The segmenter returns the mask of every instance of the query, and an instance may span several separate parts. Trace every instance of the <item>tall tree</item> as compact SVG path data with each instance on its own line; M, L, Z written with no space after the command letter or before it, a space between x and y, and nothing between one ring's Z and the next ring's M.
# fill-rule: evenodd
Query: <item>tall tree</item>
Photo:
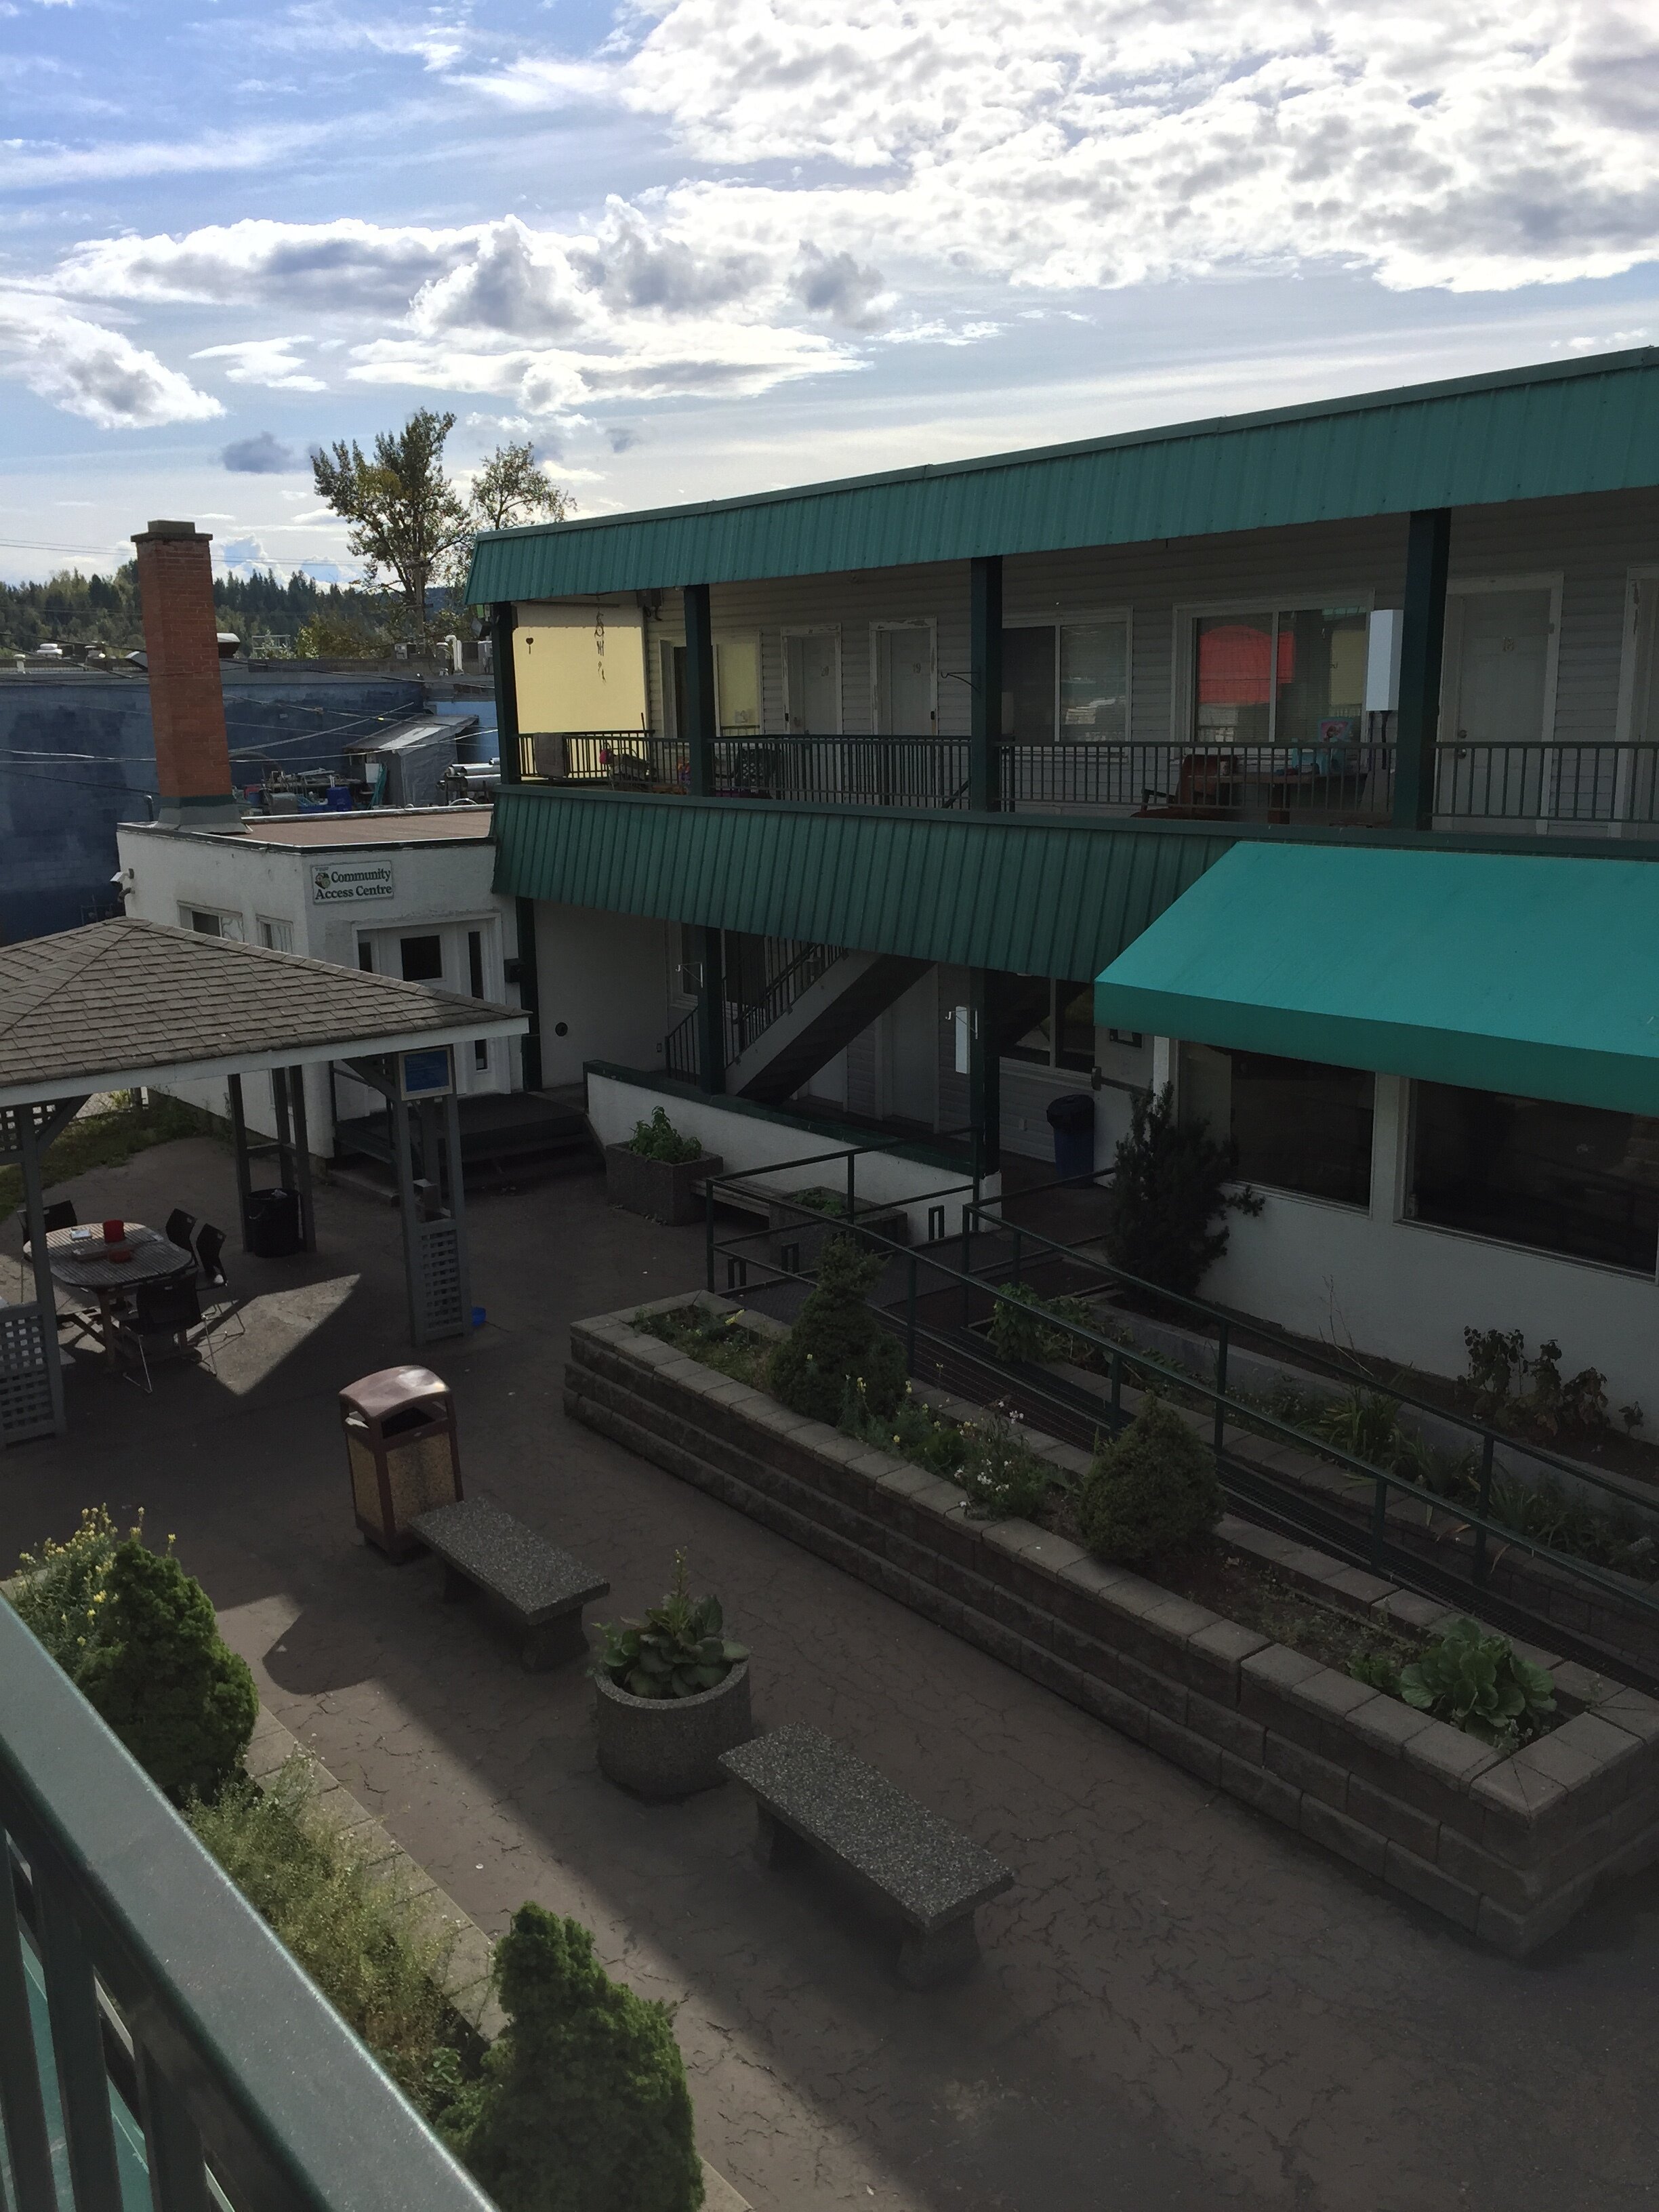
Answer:
M428 589L447 573L468 529L467 514L443 466L443 449L455 420L453 414L420 409L398 433L380 433L368 459L355 441L313 450L315 489L351 527L348 543L352 554L364 562L367 583L385 590L394 578L404 599L406 622L420 650L428 643Z
M484 532L517 526L540 520L562 520L574 509L575 501L565 489L552 483L537 459L531 441L502 444L485 460L472 479L466 506L466 532L453 558L452 588L457 605L464 605L466 579L477 536Z

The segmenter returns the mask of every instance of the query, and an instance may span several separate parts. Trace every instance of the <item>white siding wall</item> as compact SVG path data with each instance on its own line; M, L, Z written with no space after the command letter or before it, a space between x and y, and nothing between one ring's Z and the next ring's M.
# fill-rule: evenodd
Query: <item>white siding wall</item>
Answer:
M538 987L540 1006L543 1080L550 1087L581 1081L584 1061L602 1059L647 1071L663 1066L663 1041L688 1010L669 1003L670 963L678 959L675 927L662 921L549 902L537 903ZM562 1022L567 1034L556 1034Z
M1327 605L1400 605L1403 594L1406 519L1393 517L1008 558L1005 567L1005 606L1009 617L1127 607L1132 615L1131 735L1140 742L1168 739L1176 708L1175 610L1199 603L1253 600L1267 608L1316 595ZM1453 577L1564 573L1555 733L1564 740L1610 739L1613 734L1628 570L1659 561L1659 492L1631 492L1454 511L1449 567ZM871 730L871 626L873 622L931 618L936 621L940 734L965 736L969 726L967 564L961 562L714 587L711 597L714 631L761 634L765 726L783 730L783 625L836 623L841 631L843 727L851 735ZM684 635L678 593L668 593L647 629L653 727L663 728L659 640Z

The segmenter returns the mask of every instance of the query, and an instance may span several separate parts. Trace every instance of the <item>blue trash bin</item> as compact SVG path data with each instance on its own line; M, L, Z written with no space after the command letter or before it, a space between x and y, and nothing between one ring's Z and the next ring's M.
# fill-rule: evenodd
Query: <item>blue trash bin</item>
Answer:
M1057 1176L1065 1181L1089 1180L1094 1170L1095 1100L1091 1093L1070 1093L1055 1097L1047 1108L1047 1117L1054 1131L1054 1162Z

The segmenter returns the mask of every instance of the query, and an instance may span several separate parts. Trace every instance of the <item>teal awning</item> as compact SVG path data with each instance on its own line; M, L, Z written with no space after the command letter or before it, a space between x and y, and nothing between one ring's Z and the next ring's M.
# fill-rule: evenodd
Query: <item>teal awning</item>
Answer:
M1649 1115L1659 1115L1659 861L1252 843L1234 845L1097 978L1097 1022L1219 1046Z

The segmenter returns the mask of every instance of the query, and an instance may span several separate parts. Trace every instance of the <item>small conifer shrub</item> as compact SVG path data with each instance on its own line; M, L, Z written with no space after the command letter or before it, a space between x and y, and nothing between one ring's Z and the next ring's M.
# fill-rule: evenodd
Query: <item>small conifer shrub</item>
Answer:
M1078 1516L1085 1543L1101 1559L1130 1568L1146 1567L1189 1551L1212 1530L1225 1508L1211 1450L1165 1400L1150 1395L1125 1430L1097 1451L1078 1492Z
M131 1536L115 1547L104 1583L102 1640L86 1654L75 1676L84 1694L161 1790L179 1803L191 1796L212 1798L235 1771L258 1717L258 1696L248 1666L222 1642L207 1594L170 1554L157 1554Z
M1261 1213L1263 1201L1252 1190L1230 1190L1237 1164L1234 1146L1212 1138L1206 1123L1187 1123L1177 1119L1170 1085L1154 1096L1136 1097L1130 1128L1116 1146L1113 1176L1108 1189L1104 1240L1112 1261L1128 1274L1177 1295L1192 1297L1209 1267L1225 1253L1229 1239L1226 1212Z
M668 2008L611 1981L594 1955L592 1936L579 1924L526 1902L495 1954L499 1994L511 2022L485 2060L482 2079L465 2090L441 2122L444 2133L503 2212L696 2212L704 2199L701 2166L695 2146L692 2106Z
M817 1281L790 1332L772 1357L769 1376L771 1390L790 1410L832 1425L838 1421L849 1389L860 1390L863 1406L879 1419L892 1414L904 1395L907 1376L903 1351L897 1339L881 1328L866 1297L884 1266L881 1255L863 1250L853 1237L843 1235L827 1238L821 1255Z

